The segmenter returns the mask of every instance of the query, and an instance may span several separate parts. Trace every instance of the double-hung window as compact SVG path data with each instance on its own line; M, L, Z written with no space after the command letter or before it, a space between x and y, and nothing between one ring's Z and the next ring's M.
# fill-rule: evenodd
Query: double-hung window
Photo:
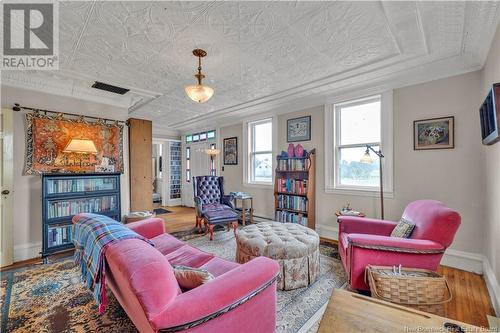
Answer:
M248 179L248 183L261 184L272 184L273 170L273 153L272 149L273 145L273 129L272 118L249 122L247 131L248 137L248 164L247 162L248 171L247 175Z
M327 165L328 171L327 177L325 177L327 190L338 191L376 192L380 185L379 157L370 150L370 157L366 159L367 145L371 146L376 151L382 148L384 155L390 159L389 163L383 160L383 167L392 167L392 152L390 138L392 134L392 94L379 95L332 104L327 109L327 130L325 143L332 142L334 147L329 148L327 163L331 160L331 165ZM392 191L391 171L383 183L389 185L388 191ZM328 125L328 117L332 123ZM385 134L386 141L382 140ZM384 113L384 105L387 110Z

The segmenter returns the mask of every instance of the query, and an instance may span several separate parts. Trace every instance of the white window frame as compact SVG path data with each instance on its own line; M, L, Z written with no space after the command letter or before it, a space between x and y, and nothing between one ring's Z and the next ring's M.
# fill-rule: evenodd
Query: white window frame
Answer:
M243 123L244 154L243 155L243 177L245 186L250 187L271 188L274 186L275 168L274 156L276 151L277 133L277 121L276 117L271 117L267 117L249 120ZM271 181L267 182L259 181L252 181L252 155L254 154L253 149L253 133L252 129L254 125L261 124L267 122L271 122L272 130L272 151L261 151L258 153L271 153L272 157L272 176Z
M336 111L336 105L345 103L354 104L368 101L376 96L380 96L381 106L381 137L380 148L385 156L382 160L384 193L384 197L392 198L394 194L393 191L393 90L385 92L374 92L370 94L345 96L340 98L330 99L325 106L325 192L329 193L349 195L370 196L374 197L379 196L379 186L373 187L345 185L340 184L338 170L339 159L338 152L340 147L359 146L357 145L338 145L340 124L338 116L339 112ZM372 153L373 158L378 164L378 157Z

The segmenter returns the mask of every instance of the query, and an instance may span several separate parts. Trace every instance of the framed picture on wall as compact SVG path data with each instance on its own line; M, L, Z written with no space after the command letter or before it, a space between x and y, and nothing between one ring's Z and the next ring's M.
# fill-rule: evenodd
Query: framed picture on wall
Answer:
M448 117L437 118L418 120L414 121L414 150L444 149L454 149L454 119L453 115Z
M311 139L311 116L302 117L290 119L287 120L287 142L310 141Z
M237 137L232 137L230 138L225 138L223 141L223 153L224 165L237 165L238 163L238 146Z

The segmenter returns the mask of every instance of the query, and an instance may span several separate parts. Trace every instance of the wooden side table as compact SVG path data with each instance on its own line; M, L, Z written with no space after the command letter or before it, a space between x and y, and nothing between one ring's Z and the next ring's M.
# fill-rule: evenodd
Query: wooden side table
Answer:
M460 326L464 332L482 332L481 328L432 314L365 296L338 289L334 289L332 296L328 304L320 324L318 333L343 332L415 332L447 332L445 326Z
M247 213L250 223L254 224L253 213L254 212L253 205L253 198L251 195L245 194L241 194L243 195L238 195L234 196L234 205L236 210L240 212L241 212L241 218L243 226L247 225L246 224L247 218ZM238 199L241 203L241 208L238 208Z

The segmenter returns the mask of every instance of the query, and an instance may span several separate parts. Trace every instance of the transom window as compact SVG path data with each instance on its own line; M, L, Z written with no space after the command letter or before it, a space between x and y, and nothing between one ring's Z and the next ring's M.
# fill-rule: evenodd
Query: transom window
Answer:
M214 140L216 135L215 134L215 130L209 130L211 131L201 132L202 133L188 134L186 136L186 143L188 144L196 142L202 142L208 140Z
M362 158L366 150L366 145L370 145L377 151L381 145L381 96L377 95L361 99L334 104L335 130L335 136L334 140L335 146L335 188L356 189L374 189L378 188L380 180L379 175L379 161L377 156L371 152L372 162L368 163Z
M261 120L248 123L248 140L249 146L248 150L249 154L248 159L248 182L251 183L272 184L273 166L273 154L272 150L273 142L273 133L272 118L271 118Z

